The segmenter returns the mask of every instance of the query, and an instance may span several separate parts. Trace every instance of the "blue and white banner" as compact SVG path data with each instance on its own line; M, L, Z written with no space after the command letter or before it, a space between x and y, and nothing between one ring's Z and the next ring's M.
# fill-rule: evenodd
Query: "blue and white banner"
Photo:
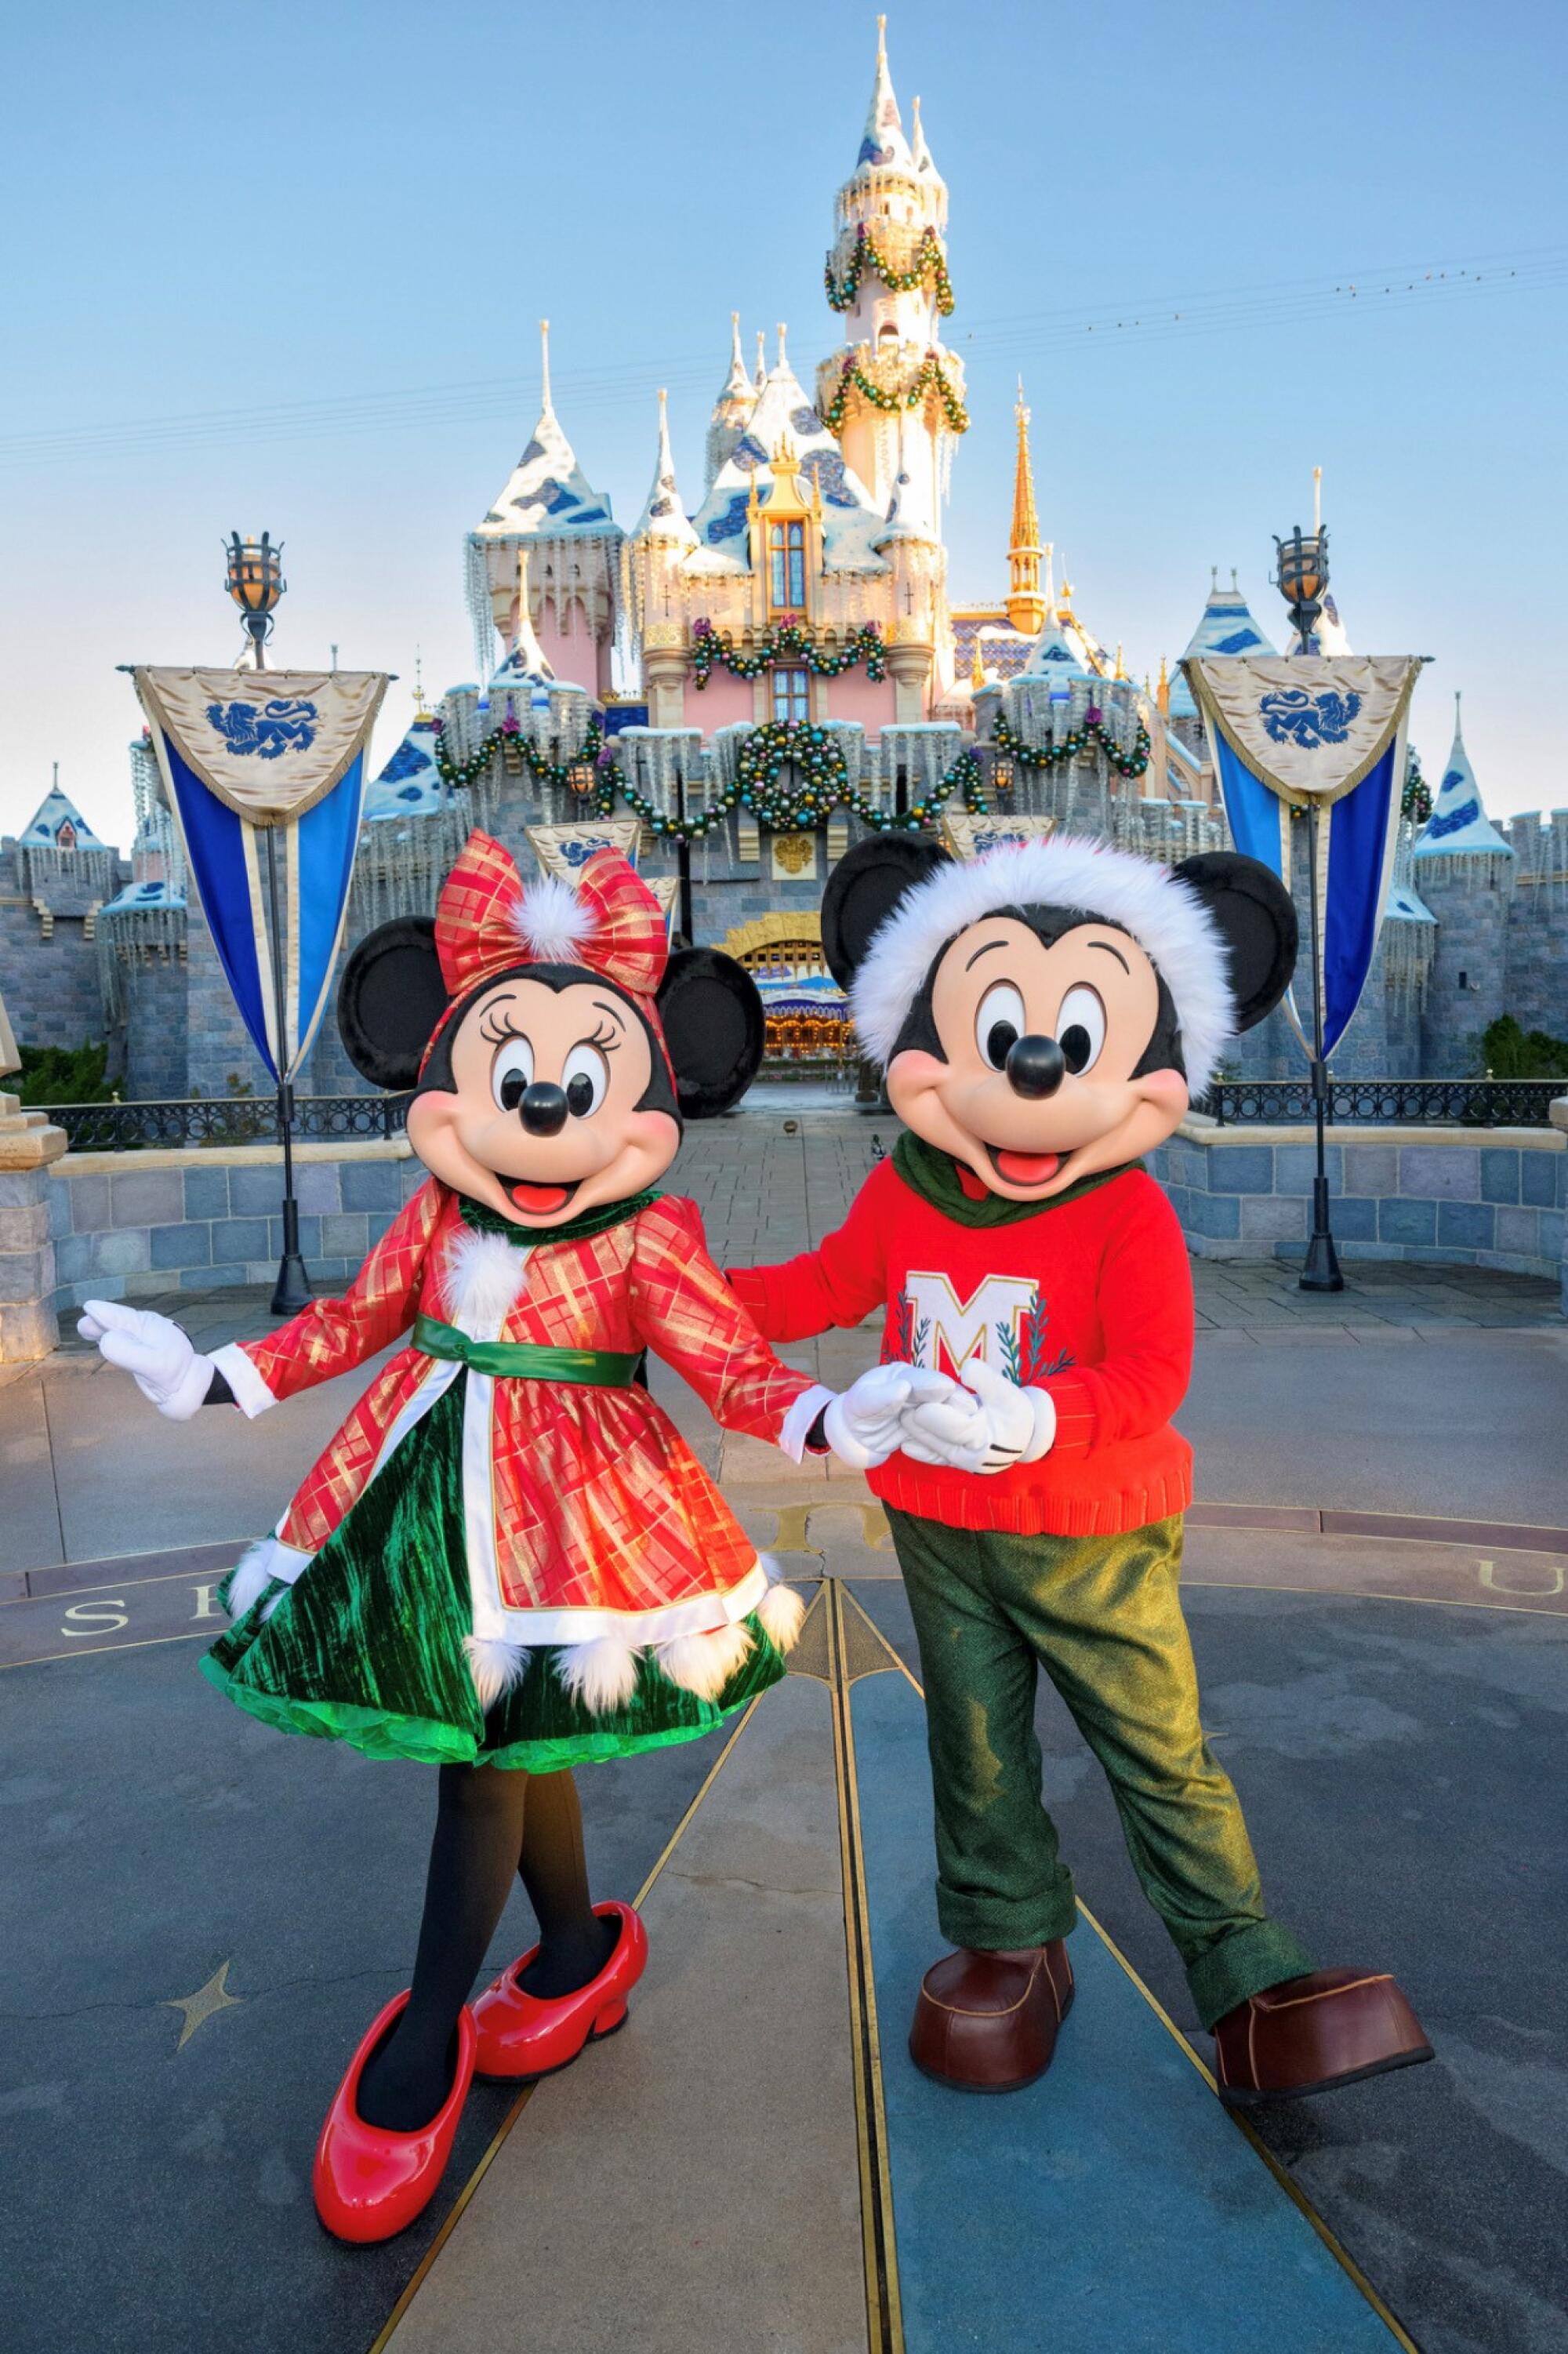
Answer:
M308 1053L328 1001L342 932L358 836L371 730L387 683L385 674L138 669L133 673L169 800L220 962L249 1034L274 1078L292 1078Z
M1289 888L1292 879L1292 812L1315 803L1319 809L1317 895L1319 904L1325 1058L1335 1049L1352 1020L1370 971L1391 883L1404 770L1409 704L1421 666L1420 658L1193 656L1182 663L1212 744L1224 808L1236 850L1266 864Z

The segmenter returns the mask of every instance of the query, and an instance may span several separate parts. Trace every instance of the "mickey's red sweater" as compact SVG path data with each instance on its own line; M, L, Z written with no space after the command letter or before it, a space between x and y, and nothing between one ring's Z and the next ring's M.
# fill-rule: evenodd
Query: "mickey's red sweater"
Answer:
M924 1198L885 1160L871 1172L842 1225L816 1250L777 1267L730 1271L730 1283L768 1339L786 1341L861 1323L877 1306L886 1306L881 1356L955 1373L980 1351L995 1370L1051 1393L1057 1413L1055 1442L1042 1459L992 1477L923 1464L899 1451L866 1477L874 1493L895 1508L952 1526L1072 1536L1125 1532L1182 1510L1191 1500L1192 1448L1170 1423L1188 1387L1193 1335L1192 1291L1185 1246L1174 1211L1160 1187L1138 1168L1013 1224L966 1226Z

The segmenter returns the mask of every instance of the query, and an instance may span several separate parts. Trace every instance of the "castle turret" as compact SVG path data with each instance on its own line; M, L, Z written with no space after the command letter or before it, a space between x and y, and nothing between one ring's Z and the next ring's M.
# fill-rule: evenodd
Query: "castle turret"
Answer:
M1230 588L1223 589L1218 583L1218 566L1212 567L1211 588L1206 602L1181 659L1199 655L1234 657L1272 654L1277 651L1260 627L1238 585L1236 572L1233 569ZM1171 681L1169 715L1173 736L1191 751L1201 756L1205 750L1202 726L1183 670L1178 665Z
M730 370L711 414L705 446L705 493L710 488L742 435L756 401L758 388L748 376L742 356L738 312L732 312L732 350Z
M939 547L939 515L952 440L968 428L961 363L942 346L939 322L954 307L942 233L947 215L947 192L920 129L916 148L906 138L889 71L881 17L873 95L854 170L837 194L835 241L825 265L829 302L843 318L843 342L818 371L818 407L842 442L845 461L885 514L896 487L902 525Z
M1478 782L1464 742L1457 694L1453 745L1431 816L1412 854L1412 883L1437 921L1437 936L1422 1022L1424 1076L1477 1076L1484 1066L1483 1033L1505 1010L1509 915L1516 882L1517 854L1485 816Z
M670 443L666 391L659 390L659 434L653 479L629 545L643 651L644 682L648 695L650 725L672 727L682 724L687 662L683 582L683 560L697 545L697 535L681 500ZM736 334L736 359L740 362Z
M561 676L581 680L591 693L609 693L622 533L613 521L609 500L591 487L553 407L549 375L548 321L542 321L542 409L528 443L502 492L468 543L468 589L482 680L494 666L488 625L499 631L509 656L518 639L520 557L526 557L525 574L531 619L550 663Z

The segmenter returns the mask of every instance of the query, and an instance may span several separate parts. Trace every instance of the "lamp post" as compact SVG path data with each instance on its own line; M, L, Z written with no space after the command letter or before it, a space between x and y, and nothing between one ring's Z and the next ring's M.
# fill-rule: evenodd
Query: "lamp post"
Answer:
M1310 1075L1316 1136L1316 1170L1313 1182L1311 1230L1298 1285L1305 1291L1333 1293L1345 1288L1330 1229L1325 1131L1328 1104L1328 1078L1324 1062L1319 857L1319 821L1316 798L1308 795L1305 810L1308 844L1309 941L1312 983L1312 1040ZM1277 538L1277 583L1287 604L1298 642L1295 651L1307 653L1328 588L1327 531L1319 526L1305 535L1298 524L1288 539Z
M283 933L275 826L263 827L274 997L275 1057L278 1075L277 1119L283 1161L282 1250L270 1305L272 1315L293 1316L313 1297L300 1249L298 1204L294 1194L292 1161L293 1087L288 1075L290 1058L286 1030L286 995L283 972ZM226 588L237 606L251 642L254 668L265 669L264 647L272 629L272 613L286 588L281 570L281 546L264 531L259 542L234 533L226 546Z

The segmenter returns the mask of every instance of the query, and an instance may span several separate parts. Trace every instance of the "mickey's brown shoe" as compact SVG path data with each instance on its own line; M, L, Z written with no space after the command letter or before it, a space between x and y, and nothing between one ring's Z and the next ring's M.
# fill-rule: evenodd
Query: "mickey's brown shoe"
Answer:
M1336 1967L1297 1977L1262 1991L1224 2016L1213 2029L1221 2099L1233 2107L1323 2092L1387 2071L1431 2060L1434 2052L1408 2000L1391 1975Z
M910 2055L924 2073L956 2088L997 2094L1018 2089L1039 2078L1050 2065L1059 2028L1074 2000L1074 1980L1064 1941L1058 1939L1041 1947L1014 1951L957 1950L932 1967L922 1980L909 2040Z

